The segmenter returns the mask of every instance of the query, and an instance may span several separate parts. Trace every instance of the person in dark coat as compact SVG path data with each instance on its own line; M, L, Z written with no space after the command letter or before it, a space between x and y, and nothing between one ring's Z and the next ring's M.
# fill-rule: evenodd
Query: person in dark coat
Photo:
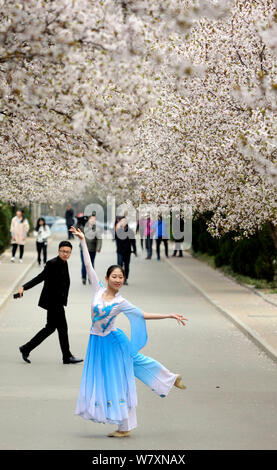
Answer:
M74 212L70 203L69 205L68 203L67 208L67 209L65 213L66 224L68 233L68 239L74 239L74 237L72 233L69 229L70 229L70 227L74 225Z
M96 253L100 253L102 245L102 236L101 231L97 228L96 221L96 217L95 215L91 215L88 220L84 228L84 232L88 249L93 267L95 266L94 265Z
M102 245L102 235L100 231L96 225L96 217L93 213L88 219L83 228L79 227L84 233L91 261L93 268L94 268L96 253L100 253ZM86 273L86 269L84 266L84 271L82 268L82 280L83 284L86 284L86 279L87 275ZM83 260L83 252L81 255ZM80 248L82 252L82 248L80 247Z
M67 303L70 281L67 261L71 255L72 247L71 243L67 241L61 241L59 247L58 256L48 261L47 262L43 271L37 276L22 286L18 292L21 298L23 296L23 292L31 288L44 281L43 288L39 300L38 305L47 311L47 322L44 328L37 333L31 340L19 348L24 360L29 363L31 362L28 358L31 351L36 347L57 329L63 357L63 363L66 364L81 362L82 360L74 357L71 353L69 347L68 333L64 307Z
M127 219L124 217L116 224L115 237L117 249L117 261L118 265L124 268L125 274L125 279L124 284L128 286L128 281L130 261L132 252L137 256L136 244L136 240L134 231L128 227Z

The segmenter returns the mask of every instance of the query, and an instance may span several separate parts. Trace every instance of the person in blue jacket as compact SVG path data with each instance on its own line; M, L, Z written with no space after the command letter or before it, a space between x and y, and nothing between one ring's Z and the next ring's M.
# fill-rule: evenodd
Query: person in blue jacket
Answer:
M162 219L162 215L159 215L158 220L152 225L152 229L154 232L154 238L156 242L156 249L157 259L159 262L160 258L160 246L163 241L165 252L166 257L168 257L168 234L167 223Z

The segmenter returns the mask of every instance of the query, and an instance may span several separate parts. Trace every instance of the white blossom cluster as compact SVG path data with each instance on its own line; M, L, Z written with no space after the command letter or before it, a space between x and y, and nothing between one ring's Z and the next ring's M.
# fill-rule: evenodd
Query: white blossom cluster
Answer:
M133 204L176 205L186 203L196 212L214 211L209 229L215 237L234 229L250 235L265 222L277 225L276 171L277 149L277 1L272 0L84 0L0 0L0 179L0 200L63 201L69 196L80 197L83 191L93 186L101 195L114 195L120 203L129 199Z

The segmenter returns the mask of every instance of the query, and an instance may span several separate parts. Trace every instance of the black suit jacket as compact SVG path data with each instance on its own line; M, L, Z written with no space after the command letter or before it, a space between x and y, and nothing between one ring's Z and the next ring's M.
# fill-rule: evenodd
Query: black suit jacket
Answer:
M133 230L127 227L125 231L123 227L118 227L118 228L115 232L115 237L117 249L117 253L122 254L131 254L132 252L132 247L133 249L133 253L136 254L136 242L135 235ZM128 229L128 235L125 239L124 231L125 233Z
M38 305L46 310L57 305L67 305L67 301L70 283L70 279L69 274L67 261L65 262L58 256L46 262L47 263L43 271L37 276L23 285L25 291L44 281L44 285L40 297Z

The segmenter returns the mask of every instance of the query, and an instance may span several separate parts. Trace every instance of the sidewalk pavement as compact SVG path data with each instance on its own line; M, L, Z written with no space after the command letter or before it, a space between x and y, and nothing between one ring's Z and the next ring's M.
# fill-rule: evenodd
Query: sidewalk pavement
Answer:
M8 299L10 299L12 295L20 286L21 281L37 261L36 240L34 236L28 236L25 245L23 259L23 263L19 263L19 247L17 250L14 263L10 262L11 256L11 247L5 250L0 256L0 309L4 306ZM48 240L48 245L50 245L55 237L53 234ZM42 267L43 269L43 262Z
M166 258L167 263L189 283L193 286L223 314L239 327L248 336L277 363L277 306L274 302L269 300L254 289L241 285L205 263L195 258L189 252L183 251L183 258L175 257Z

